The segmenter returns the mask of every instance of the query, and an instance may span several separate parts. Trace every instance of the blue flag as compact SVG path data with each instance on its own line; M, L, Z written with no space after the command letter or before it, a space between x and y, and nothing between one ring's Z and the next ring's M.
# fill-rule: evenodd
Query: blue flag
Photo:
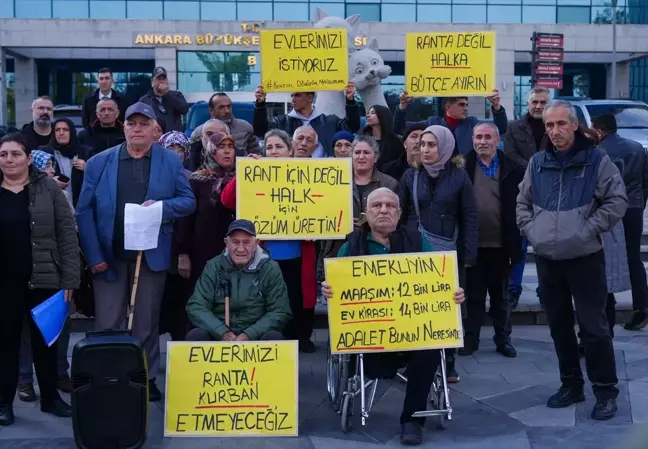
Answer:
M63 329L63 327L68 316L68 303L65 302L64 291L62 290L57 293L42 303L31 310L31 314L37 326L40 330L48 347L49 347L56 341Z

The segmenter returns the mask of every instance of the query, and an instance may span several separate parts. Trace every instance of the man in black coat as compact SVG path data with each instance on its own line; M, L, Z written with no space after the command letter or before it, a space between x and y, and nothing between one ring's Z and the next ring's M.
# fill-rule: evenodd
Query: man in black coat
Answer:
M641 239L643 231L643 213L648 197L648 159L645 150L642 145L635 141L621 137L617 133L617 122L614 114L608 113L594 118L592 125L599 135L600 142L599 147L605 151L613 162L622 169L622 174L625 185L628 202L628 207L623 219L629 272L630 276L634 314L623 327L628 330L642 330L648 323L648 288L645 269L641 257Z
M524 169L506 157L503 152L496 150L500 139L497 127L491 123L477 124L473 131L474 150L466 156L466 170L473 184L477 205L479 221L477 262L466 270L467 314L464 325L465 333L464 347L459 351L459 355L470 355L478 349L480 331L484 322L486 295L490 298L490 315L493 321L496 351L507 357L515 357L517 353L510 341L511 327L511 307L506 293L511 266L522 259L521 237L516 222L516 199L519 192L518 187L524 176Z
M189 106L183 94L179 91L170 90L167 75L167 70L163 67L156 67L152 74L152 86L148 93L138 100L151 106L155 112L157 121L163 132L177 131L184 132L182 121L182 116L189 111Z
M107 149L121 144L125 142L124 127L123 123L117 119L120 114L117 102L112 99L102 99L97 103L96 112L97 119L86 129L82 130L79 134L79 139L82 145L90 147L92 151L92 155L98 154Z
M113 89L113 74L110 68L105 67L98 70L97 78L98 80L98 88L91 94L85 97L82 107L82 122L84 129L88 129L93 124L97 118L96 109L99 101L105 99L111 99L115 102L120 113L118 120L123 121L124 112L128 106L123 96L117 91Z

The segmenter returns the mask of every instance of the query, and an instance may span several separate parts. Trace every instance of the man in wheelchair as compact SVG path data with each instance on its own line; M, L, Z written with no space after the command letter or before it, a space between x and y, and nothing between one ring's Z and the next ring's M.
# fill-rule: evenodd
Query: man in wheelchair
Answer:
M269 253L258 245L254 224L247 220L235 220L230 224L225 242L226 248L224 252L207 263L186 308L189 319L197 327L188 333L186 341L238 341L283 340L281 332L291 317L291 313L286 286L277 263L271 259Z
M430 252L435 250L418 230L399 226L401 211L398 196L388 188L379 188L370 193L367 199L366 223L347 237L347 241L339 250L337 257L405 253ZM370 378L393 378L400 367L407 366L407 386L401 418L401 444L418 445L422 443L422 429L425 419L411 417L416 411L426 411L428 396L441 358L439 350L423 350L404 353L391 353L369 354L364 356L365 374ZM323 281L322 294L329 300L333 295L333 286ZM464 301L464 291L459 287L454 296L455 302L459 304Z

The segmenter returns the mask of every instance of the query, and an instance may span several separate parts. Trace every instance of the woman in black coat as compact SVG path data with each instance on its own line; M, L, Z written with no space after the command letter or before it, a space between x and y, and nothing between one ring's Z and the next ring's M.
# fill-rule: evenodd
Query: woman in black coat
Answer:
M478 240L478 220L476 200L471 182L467 173L463 168L463 157L459 155L453 157L455 140L450 130L442 126L434 125L425 129L421 135L419 145L421 156L421 167L407 169L399 182L398 193L402 210L401 220L403 224L414 229L419 229L427 235L433 247L437 250L456 249L459 263L459 283L463 283L463 267L476 263ZM452 383L460 381L454 365L454 351L447 351L447 379Z
M364 128L363 133L371 136L378 142L379 147L378 160L376 164L376 168L379 172L383 170L384 165L399 158L405 151L401 138L393 132L393 116L391 112L387 107L379 105L374 105L367 110L366 120L367 126Z

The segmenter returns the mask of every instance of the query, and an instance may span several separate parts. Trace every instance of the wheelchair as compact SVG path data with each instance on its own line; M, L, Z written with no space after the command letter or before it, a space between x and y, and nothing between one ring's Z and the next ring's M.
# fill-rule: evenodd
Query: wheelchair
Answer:
M332 354L329 343L327 351L327 389L329 401L334 411L340 415L342 431L346 433L350 430L350 419L353 414L356 397L360 396L361 420L362 426L365 426L373 405L378 384L378 379L366 379L364 371L364 354ZM437 428L446 429L448 422L452 420L452 411L446 377L446 358L444 349L440 349L440 363L435 373L434 379L428 397L431 406L427 410L414 413L412 417L436 417ZM406 373L399 371L396 376L407 383Z

